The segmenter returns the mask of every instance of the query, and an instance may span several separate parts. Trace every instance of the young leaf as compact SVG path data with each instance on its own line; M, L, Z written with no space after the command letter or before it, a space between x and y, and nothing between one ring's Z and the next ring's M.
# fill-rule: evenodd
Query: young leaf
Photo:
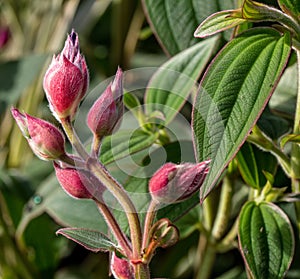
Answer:
M227 10L229 11L224 11L218 12L210 16L205 20L201 23L194 33L194 36L197 37L203 38L220 32L234 27L243 23L246 22L246 19L243 19L241 14L240 14L240 10ZM240 15L241 16L237 16L239 13Z
M238 234L240 250L245 261L248 269L254 279L264 278L268 279L283 278L289 268L290 265L293 258L295 241L291 224L286 214L277 206L275 204L264 202L258 204L252 201L245 204L240 214Z
M245 32L228 43L211 64L200 84L200 88L194 104L192 125L194 134L194 144L199 162L211 158L210 170L200 190L200 195L202 202L215 185L224 169L236 153L261 113L267 102L284 69L291 50L289 33L283 35L271 28L256 28Z
M147 133L142 130L137 130L130 134L128 131L122 131L108 137L106 137L102 145L100 158L102 163L106 165L114 161L128 156L145 149L149 147L154 143L157 138L157 134L154 133L152 134Z
M112 251L117 248L116 244L115 244L106 236L102 233L98 231L80 228L62 228L64 229L59 229L56 233L57 235L60 234L64 236L69 239L70 239L86 248L86 249L90 250L94 252L103 252Z
M246 183L250 186L256 189L260 189L266 184L267 180L263 172L264 171L270 172L270 173L274 174L277 165L277 161L275 157L269 153L262 151L256 147L246 142L241 148L237 154L238 167L243 178Z
M197 26L208 16L213 13L218 11L218 1L214 0L209 1L203 0L182 1L172 0L164 1L166 0L143 0L144 9L151 26L165 51L172 56L197 43L199 40L193 37L193 33Z
M203 41L188 49L180 53L161 66L157 72L153 76L149 82L145 96L146 110L147 116L156 111L161 111L165 117L165 124L170 123L187 99L192 90L197 84L197 80L208 62L216 43L217 38L215 37Z

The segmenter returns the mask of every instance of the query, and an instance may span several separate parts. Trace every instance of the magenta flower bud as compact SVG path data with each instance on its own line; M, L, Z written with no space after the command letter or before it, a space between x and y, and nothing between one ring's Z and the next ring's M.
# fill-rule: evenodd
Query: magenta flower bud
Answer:
M75 198L81 199L85 198L90 199L94 197L100 201L102 201L102 195L106 188L99 182L95 176L86 171L68 167L64 168L59 163L54 162L54 167L57 179L62 187L66 193Z
M117 257L115 253L112 253L111 261L110 265L111 271L113 275L116 279L134 279L133 273L133 269L130 264L128 260Z
M73 120L78 107L81 101L85 95L89 84L89 75L86 63L84 57L80 53L79 43L77 34L72 30L65 43L65 45L61 53L53 57L52 61L44 77L43 85L51 111L58 120L69 117Z
M40 159L47 160L54 160L59 158L63 155L65 155L65 147L64 149L65 141L64 136L58 128L48 122L38 118L33 117L25 113L24 114L20 113L18 109L12 108L11 110L12 114L18 125L23 135L27 140L30 146L33 151Z
M112 133L117 124L118 125L123 114L123 101L122 72L120 68L119 68L116 74L114 81L108 85L106 89L96 101L91 108L88 114L87 119L87 124L90 129L97 137L101 138L108 135L112 134Z
M209 166L210 160L195 164L191 163L185 163L178 165L171 163L167 163L157 170L152 177L149 182L149 191L152 197L156 202L168 204L180 202L192 196L195 192L199 190L209 170Z

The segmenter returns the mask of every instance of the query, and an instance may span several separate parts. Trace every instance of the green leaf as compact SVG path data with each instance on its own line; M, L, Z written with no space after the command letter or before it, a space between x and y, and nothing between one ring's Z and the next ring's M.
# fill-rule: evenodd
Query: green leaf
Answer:
M100 161L105 165L106 165L115 161L126 157L143 150L151 146L156 140L158 135L155 133L151 134L140 129L133 131L121 131L111 136L105 138L101 147Z
M278 3L281 9L286 13L295 17L296 18L300 16L300 4L299 0L278 0Z
M271 113L268 106L263 112L259 119L258 120L257 125L266 136L275 141L279 139L282 135L286 134L290 129L290 122L287 120L277 115Z
M202 0L187 0L183 1L173 0L143 0L144 7L148 20L158 39L167 53L168 53L172 56L197 43L200 40L194 38L193 34L197 26L208 16L213 13L218 11L218 1L214 0L210 1Z
M0 106L2 112L8 104L14 104L21 95L34 81L38 76L46 60L47 56L45 55L31 55L16 61L11 61L0 64Z
M294 240L293 230L290 221L284 212L277 206L275 204L264 202L257 204L253 201L245 204L240 214L238 234L240 250L245 261L248 269L252 276L257 279L262 278L269 279L283 278L288 270L293 258L295 241Z
M274 174L276 170L277 165L277 161L275 157L269 153L262 151L256 147L246 142L241 148L237 154L238 166L240 172L245 182L250 186L256 189L260 189L266 184L267 180L263 172L264 171Z
M204 69L211 56L217 38L215 37L201 42L194 46L180 53L161 66L148 83L145 99L146 109L147 116L156 111L159 111L163 113L165 117L165 125L171 122L185 102L193 89L197 84L197 80Z
M118 247L106 236L102 233L98 231L85 229L81 228L62 228L64 229L59 229L56 233L64 236L83 246L83 247L94 252L104 252L113 251L113 250Z
M268 21L280 23L291 31L295 33L298 38L299 38L299 34L300 30L299 24L292 18L285 14L280 10L262 3L250 0L245 0L243 4L242 11L242 17L245 19L255 22Z
M203 38L237 26L247 21L246 19L243 19L241 14L240 13L240 10L230 10L228 11L224 11L218 12L210 16L204 21L199 25L194 34L195 37L198 37ZM238 14L239 14L241 15L239 17Z
M198 161L211 159L210 170L200 190L200 195L202 202L216 184L222 172L241 146L266 104L286 64L291 50L289 34L283 35L271 28L256 28L245 32L228 43L211 64L200 84L200 89L194 104L192 124L193 128L195 145Z
M285 145L289 142L292 142L300 144L300 135L298 134L290 134L285 136L281 139L280 143L280 147L283 149Z

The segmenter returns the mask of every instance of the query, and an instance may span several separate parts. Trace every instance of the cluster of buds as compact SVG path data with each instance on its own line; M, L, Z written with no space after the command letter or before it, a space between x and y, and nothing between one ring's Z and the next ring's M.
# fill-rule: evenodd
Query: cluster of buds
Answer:
M113 185L117 187L118 200L126 210L126 205L131 210L134 206L125 192L123 198L121 186L107 175L104 167L99 163L103 171L96 172L99 168L88 168L88 162L99 162L94 157L100 149L101 140L106 136L111 135L119 125L123 114L123 73L119 67L114 79L91 107L88 113L86 122L94 137L94 141L90 155L88 154L79 140L74 144L70 135L70 130L74 134L71 126L79 106L86 94L89 83L89 75L84 56L80 53L78 37L73 30L68 37L61 53L54 57L44 77L43 85L50 108L53 114L60 123L69 139L78 152L79 156L67 154L65 150L65 139L63 133L54 125L46 121L21 112L13 107L11 111L21 131L35 154L43 160L52 160L57 178L64 191L75 198L93 199L104 204L103 195L106 188L102 183L108 183L108 189L113 193ZM153 175L149 182L149 191L155 204L168 204L180 202L192 196L201 186L209 170L210 159L199 163L185 163L178 165L171 163L166 163ZM133 259L128 256L131 247L124 237L120 229L114 220L110 223L112 229L124 245L129 259L120 258L113 252L111 263L111 271L117 279L134 279L134 265L143 260L148 262L157 247L167 247L174 244L179 239L179 233L176 227L167 219L158 220L151 228L152 221L149 217L149 237L146 242L147 246L144 251L144 258ZM105 208L104 213L108 216L107 220L114 217ZM139 245L133 242L132 249L140 250ZM140 226L135 219L137 224L133 227L136 231ZM96 171L91 173L91 169ZM131 240L135 239L131 235Z
M153 200L159 203L171 204L183 201L190 197L199 190L209 170L210 159L202 162L194 164L192 163L185 163L178 165L171 163L167 163L157 170L152 177L149 182L149 191L151 195Z
M44 120L31 116L26 113L21 113L18 109L12 108L11 112L24 136L27 140L34 153L40 158L44 160L53 160L55 172L58 180L64 190L73 197L78 198L94 198L101 199L105 187L92 175L68 164L73 159L65 151L65 139L63 133L56 127L52 124ZM44 77L43 85L50 108L57 120L63 124L65 121L71 123L75 116L81 101L85 97L89 83L89 75L84 56L80 52L78 34L73 31L68 36L63 49L59 54L53 57L52 61L47 70ZM105 136L112 134L113 130L120 121L123 113L123 89L122 84L123 74L120 67L113 82L107 87L105 91L94 104L90 110L87 117L87 124L95 136L102 139Z

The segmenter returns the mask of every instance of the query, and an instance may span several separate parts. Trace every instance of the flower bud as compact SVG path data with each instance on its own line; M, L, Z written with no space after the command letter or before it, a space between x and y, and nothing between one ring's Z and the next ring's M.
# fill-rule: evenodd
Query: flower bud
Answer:
M86 94L89 82L89 76L87 66L84 58L80 53L79 43L77 34L72 30L65 43L65 45L61 53L53 57L52 61L44 77L43 85L51 111L58 120L69 117L73 120L80 102Z
M122 72L120 68L119 68L116 74L114 81L108 85L106 89L96 101L91 108L88 114L87 119L87 124L90 129L97 137L101 138L108 135L112 134L113 130L120 121L123 114L123 97L122 76Z
M105 187L91 174L89 172L68 167L64 168L58 163L54 162L54 167L57 179L62 187L66 193L75 198L81 199L85 198L90 199L94 197L101 201L103 192L105 191Z
M110 265L111 271L113 275L116 279L134 279L133 273L133 269L130 264L128 260L119 258L115 253L112 253L112 256Z
M38 118L33 117L25 113L23 114L19 112L19 110L12 108L11 110L12 114L18 125L23 135L27 140L30 146L33 151L40 159L47 160L54 160L59 158L66 153L64 148L65 142L64 136L58 128L48 122Z
M167 163L154 173L152 177L149 182L149 191L153 199L154 200L160 203L173 203L180 202L192 196L195 192L199 190L209 170L208 163L209 165L210 160L195 164L191 163L185 163L178 165L171 163Z
M150 238L150 242L151 241L155 242L155 247L159 247L166 248L175 244L179 239L179 232L176 226L173 225L169 219L165 218L163 218L156 222L152 227L149 233Z

